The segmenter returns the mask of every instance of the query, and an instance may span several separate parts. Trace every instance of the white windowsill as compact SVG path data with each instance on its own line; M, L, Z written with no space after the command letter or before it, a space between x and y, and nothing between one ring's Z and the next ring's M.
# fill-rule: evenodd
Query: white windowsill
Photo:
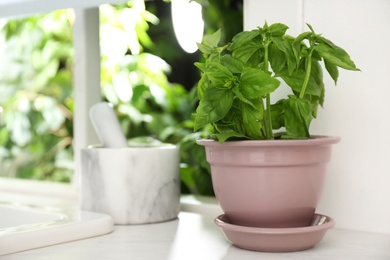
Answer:
M41 206L56 206L79 207L79 191L75 185L64 183L62 183L30 180L5 178L0 177L0 200L3 201L18 203L30 203L32 204L37 203ZM194 195L183 195L181 198L181 211L197 213L206 216L215 217L223 213L215 198L211 197Z

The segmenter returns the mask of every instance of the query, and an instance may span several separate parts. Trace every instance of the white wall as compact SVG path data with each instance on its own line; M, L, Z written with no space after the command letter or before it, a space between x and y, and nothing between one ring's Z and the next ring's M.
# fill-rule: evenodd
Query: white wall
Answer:
M337 87L334 87L331 80L327 78L325 84L327 88L325 103L325 109L320 111L319 116L312 126L312 134L338 135L342 138L341 143L335 146L332 160L329 166L325 190L317 211L334 217L339 228L386 233L390 234L390 1L385 0L244 0L244 25L246 30L263 25L266 19L269 25L274 22L285 22L290 28L289 33L295 35L303 31L306 22L312 25L317 33L321 33L338 45L346 49L362 72L341 71Z

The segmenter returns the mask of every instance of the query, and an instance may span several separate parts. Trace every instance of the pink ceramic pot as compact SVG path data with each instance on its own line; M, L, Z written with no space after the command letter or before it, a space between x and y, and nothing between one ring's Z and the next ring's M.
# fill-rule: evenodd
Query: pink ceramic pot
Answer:
M326 166L331 156L331 145L337 143L340 139L336 137L316 136L308 140L236 141L229 141L222 144L214 140L197 140L198 144L206 147L207 160L211 167L213 187L218 201L230 222L235 225L272 228L301 227L309 225L314 213L322 192L324 181Z

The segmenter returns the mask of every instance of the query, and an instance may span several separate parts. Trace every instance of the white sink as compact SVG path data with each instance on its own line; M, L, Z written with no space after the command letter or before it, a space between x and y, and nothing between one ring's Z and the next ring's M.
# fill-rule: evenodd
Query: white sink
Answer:
M30 205L3 203L0 202L0 256L26 250L87 238L110 233L114 229L112 217L102 214L77 210L67 210L51 207L42 207Z

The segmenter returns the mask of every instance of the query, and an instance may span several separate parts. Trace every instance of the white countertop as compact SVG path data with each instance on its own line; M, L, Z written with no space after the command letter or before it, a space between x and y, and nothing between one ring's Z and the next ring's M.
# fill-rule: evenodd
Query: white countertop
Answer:
M214 198L185 196L182 199L182 211L176 220L157 224L139 225L115 226L112 233L105 235L7 255L0 256L0 260L24 260L28 259L41 260L68 260L114 260L118 259L147 260L231 260L261 259L274 260L294 259L305 260L390 260L390 234L385 234L351 231L337 228L337 218L336 227L329 230L321 242L313 248L305 251L289 253L265 253L248 251L237 248L227 241L222 232L214 223L214 218L222 212ZM0 179L0 197L2 201L8 201L65 208L77 207L77 193L67 185L51 184L49 190L44 183L31 182L26 185L22 182L14 180L7 183ZM23 191L23 195L15 190ZM37 194L39 190L41 194Z
M63 259L82 260L100 260L131 259L154 260L165 259L169 260L200 259L204 260L235 259L297 259L302 260L307 259L314 260L318 259L345 260L390 260L390 235L348 231L339 229L333 229L329 230L322 241L315 247L306 251L290 253L266 253L246 251L231 245L225 238L222 232L214 223L212 217L200 215L196 213L181 212L177 220L156 224L128 226L115 226L114 232L106 235L43 248L2 256L2 260L23 260L27 259L42 260L59 260Z

